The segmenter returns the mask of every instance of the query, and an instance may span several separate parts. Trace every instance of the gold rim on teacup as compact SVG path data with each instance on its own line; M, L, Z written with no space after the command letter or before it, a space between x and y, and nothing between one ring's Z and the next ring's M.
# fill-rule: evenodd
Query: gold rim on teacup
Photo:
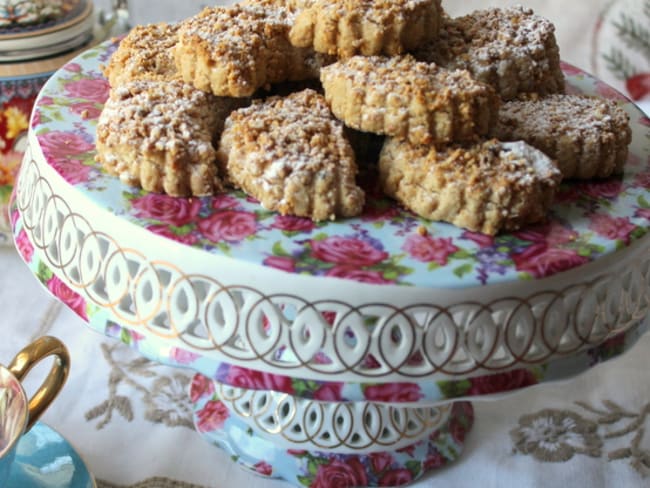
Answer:
M69 354L64 344L59 340L50 336L45 336L38 339L21 350L13 359L7 367L0 365L0 377L2 384L0 388L0 430L6 444L0 447L0 458L13 449L18 441L24 433L28 432L54 400L61 390L68 376L70 364ZM35 365L49 357L55 358L46 377L32 397L28 399L21 382ZM19 412L13 419L11 409L15 409ZM13 426L8 426L5 422L12 422Z

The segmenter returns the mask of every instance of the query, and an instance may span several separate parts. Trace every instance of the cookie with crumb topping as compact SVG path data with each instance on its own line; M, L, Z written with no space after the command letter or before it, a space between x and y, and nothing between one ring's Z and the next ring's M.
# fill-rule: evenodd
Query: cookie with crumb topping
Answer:
M415 213L427 219L444 221L470 230L492 235L504 230L514 230L523 226L544 220L553 199L561 178L560 172L549 157L523 142L503 143L496 140L490 140L470 145L454 145L437 148L433 146L415 145L389 137L382 150L379 162L379 177L384 192Z
M325 57L316 55L312 49L302 49L292 46L288 39L289 30L293 22L293 14L288 8L271 6L264 2L252 5L237 4L227 7L205 8L201 13L182 22L178 29L178 42L174 50L176 66L183 79L197 88L221 96L242 97L251 96L257 89L275 83L317 78L320 65L329 62Z
M296 11L301 10L310 6L316 1L314 0L242 0L239 5L251 5L256 6L275 7L279 7L286 8L292 11Z
M474 80L467 71L450 71L428 63L418 62L409 55L389 58L376 56L357 56L329 65L321 70L321 80L327 100L334 114L348 126L358 130L406 139L415 144L442 143L474 139L478 136L487 134L489 128L496 120L499 99L492 88Z
M177 24L157 23L157 24L141 25L135 26L121 41L117 49L110 58L109 62L103 69L103 73L108 79L111 87L115 87L133 80L157 78L163 80L175 80L181 78L177 71L172 50L177 41Z
M622 172L628 153L628 146L631 141L631 133L628 114L613 101L588 96L556 94L541 98L508 101L500 107L498 122L491 132L494 137L507 141L522 140L542 151L555 160L565 179L577 179L605 178Z
M357 168L352 148L344 136L344 125L333 117L322 95L308 89L285 97L272 97L254 102L251 106L233 112L227 120L218 151L219 164L224 169L230 183L258 199L263 207L287 215L306 217L319 221L358 215L362 210L365 198L363 190L356 185Z
M435 63L450 69L464 69L469 71L476 80L492 85L504 100L513 99L521 93L537 93L541 95L564 92L564 76L560 66L560 57L553 24L545 18L534 14L531 9L520 6L506 8L494 8L474 11L468 15L456 18L444 17L438 38L416 49L413 54L420 60Z
M374 55L394 55L401 54L437 37L442 13L441 0L312 0L307 2L303 0L290 34L291 43L299 47L312 47L319 52L335 55L341 58L347 58L358 54L367 56Z
M96 135L97 160L108 173L117 176L125 183L151 191L177 196L199 196L210 195L222 189L222 183L217 173L216 150L213 145L213 136L217 123L214 104L215 98L181 81L135 80L113 88L98 120Z

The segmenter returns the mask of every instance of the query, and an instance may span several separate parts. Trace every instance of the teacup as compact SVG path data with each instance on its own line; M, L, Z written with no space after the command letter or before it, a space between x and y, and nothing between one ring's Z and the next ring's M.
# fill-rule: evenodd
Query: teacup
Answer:
M27 433L57 396L64 384L68 374L70 361L68 352L64 344L55 338L46 336L38 339L24 348L18 353L7 367L0 365L0 486L4 486L7 479L16 454L18 443L23 434ZM50 356L54 356L54 361L46 378L32 397L28 398L22 386L21 381L36 364Z

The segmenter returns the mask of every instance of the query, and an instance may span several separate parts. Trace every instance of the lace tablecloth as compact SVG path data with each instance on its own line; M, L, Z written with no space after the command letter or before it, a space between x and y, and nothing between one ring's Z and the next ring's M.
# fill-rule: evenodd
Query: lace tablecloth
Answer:
M97 478L99 487L237 487L268 488L289 486L283 482L254 477L231 462L226 454L206 443L193 429L187 390L192 373L149 362L128 347L89 330L75 314L45 293L12 248L0 248L0 329L5 333L0 345L0 362L7 363L19 349L36 337L48 333L64 340L73 356L69 381L53 406L46 412L43 421L63 434L75 446ZM424 479L412 486L497 487L511 486L522 487L554 486L569 483L571 487L650 486L650 379L648 375L650 336L645 337L627 354L595 368L577 378L562 383L535 387L496 401L475 403L476 421L460 461ZM596 64L600 75L624 90L630 85L642 106L649 98L643 92L643 66L631 86L625 79L616 80L614 71L607 72L602 52L612 55L611 47L641 52L634 47L644 35L634 36L636 26L609 9L610 28L597 20L609 1L576 2L533 0L526 3L556 23L563 59L591 71ZM143 22L180 19L197 11L203 5L196 1L161 0L153 10L149 1L131 1L134 22ZM473 0L444 5L455 16L488 4ZM650 3L639 0L618 0L639 5L639 20L646 10L650 19ZM614 36L615 42L603 41L600 36ZM97 0L100 7L109 0ZM512 2L489 2L504 5Z

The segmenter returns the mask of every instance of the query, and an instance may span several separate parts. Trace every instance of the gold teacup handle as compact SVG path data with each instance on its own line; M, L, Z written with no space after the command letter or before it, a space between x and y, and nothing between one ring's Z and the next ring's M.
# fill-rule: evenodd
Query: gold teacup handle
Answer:
M34 341L19 352L7 367L19 381L40 361L50 356L55 356L53 364L47 376L35 394L29 399L28 408L28 419L26 431L30 430L33 425L40 417L62 389L69 372L70 360L68 350L61 341L51 336L44 336Z

